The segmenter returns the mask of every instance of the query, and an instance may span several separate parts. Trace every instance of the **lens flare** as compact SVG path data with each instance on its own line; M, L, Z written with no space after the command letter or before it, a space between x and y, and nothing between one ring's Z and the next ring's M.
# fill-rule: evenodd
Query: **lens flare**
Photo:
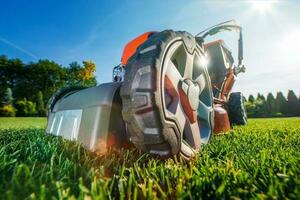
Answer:
M205 55L201 57L199 61L201 66L206 66L207 67L209 63L209 59L207 55Z
M252 9L261 13L265 13L270 12L273 8L277 1L275 0L254 0L250 2L252 6Z

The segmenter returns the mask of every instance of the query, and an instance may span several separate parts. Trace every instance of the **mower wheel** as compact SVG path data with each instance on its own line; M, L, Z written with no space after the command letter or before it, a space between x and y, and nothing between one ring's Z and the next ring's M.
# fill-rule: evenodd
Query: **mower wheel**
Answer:
M124 80L121 87L121 94L123 106L122 114L127 126L131 141L139 150L164 157L181 153L187 160L199 150L202 143L207 143L212 135L213 123L213 99L210 78L206 66L201 62L204 57L204 51L197 43L192 35L186 32L178 32L170 30L166 30L152 35L148 40L138 47L137 51L129 60L125 68L126 70Z
M244 103L245 102L244 97L241 92L236 92L230 94L228 105L229 114L230 124L233 125L246 125L247 123L247 115Z

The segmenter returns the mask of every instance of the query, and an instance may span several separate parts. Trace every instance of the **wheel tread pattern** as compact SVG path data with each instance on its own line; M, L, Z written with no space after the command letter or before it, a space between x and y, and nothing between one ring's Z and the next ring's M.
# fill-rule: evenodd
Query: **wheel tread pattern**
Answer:
M136 52L127 62L125 75L121 90L121 95L123 103L123 108L122 112L123 118L127 124L131 142L139 149L154 154L158 154L161 156L168 156L178 154L180 151L181 138L179 130L174 123L170 123L164 119L160 89L158 86L160 83L160 75L163 55L170 42L176 38L178 38L182 40L188 51L192 51L196 47L196 43L194 37L188 33L170 30L166 30L159 33L153 34L148 40L138 47Z

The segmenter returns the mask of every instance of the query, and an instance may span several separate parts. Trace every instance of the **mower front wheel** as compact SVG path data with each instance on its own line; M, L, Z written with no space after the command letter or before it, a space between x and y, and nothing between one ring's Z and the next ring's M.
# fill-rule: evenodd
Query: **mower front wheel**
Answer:
M154 34L143 44L138 48L136 52L127 63L125 75L121 90L121 94L123 105L123 117L127 125L131 142L140 150L165 157L178 154L182 155L187 159L193 156L200 148L201 144L208 142L212 134L213 124L213 111L212 107L213 101L210 79L206 66L202 64L201 60L204 56L204 51L196 42L194 37L190 34L186 32L179 32L167 30L162 32Z

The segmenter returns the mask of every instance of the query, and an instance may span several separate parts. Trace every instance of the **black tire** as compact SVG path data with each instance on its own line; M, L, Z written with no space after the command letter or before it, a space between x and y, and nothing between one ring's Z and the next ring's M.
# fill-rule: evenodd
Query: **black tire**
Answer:
M233 125L247 125L247 115L244 103L245 102L244 97L241 92L236 92L230 94L228 105L229 114L230 124Z
M123 106L122 114L127 126L130 137L130 141L140 150L165 157L182 153L182 134L179 129L177 121L173 119L167 118L164 108L164 97L161 95L163 90L162 85L163 74L162 69L164 58L169 47L175 42L179 41L183 44L185 51L193 55L198 54L204 55L201 47L197 45L194 37L186 32L176 32L171 30L167 30L162 32L154 34L138 48L136 52L129 60L125 68L125 74L124 81L121 88L121 94ZM206 67L203 67L202 72L205 76L205 94L203 94L206 100L206 104L210 109L207 115L209 119L203 121L202 129L208 131L207 135L203 138L204 143L208 142L211 135L213 123L212 101L213 101L209 76ZM194 155L198 148L195 149L184 155L187 159Z

